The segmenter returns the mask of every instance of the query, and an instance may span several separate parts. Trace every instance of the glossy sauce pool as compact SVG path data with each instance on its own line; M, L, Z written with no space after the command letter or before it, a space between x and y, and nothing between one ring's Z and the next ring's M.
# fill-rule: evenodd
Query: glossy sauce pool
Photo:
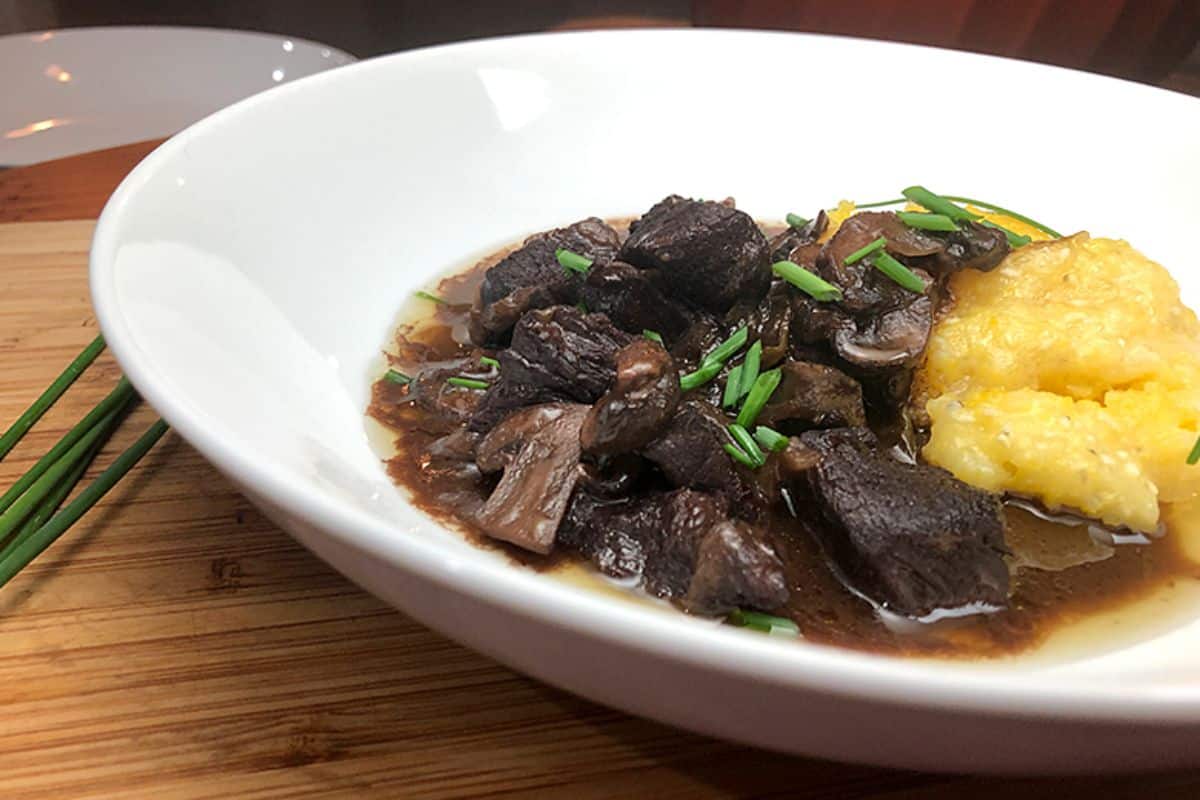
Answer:
M919 656L969 658L1019 656L1054 660L1115 648L1155 636L1194 617L1200 603L1200 507L1164 509L1165 535L1142 543L1100 544L1085 526L1053 521L1015 504L1005 504L1006 532L1012 581L1009 609L920 622L894 619L844 587L816 544L784 510L772 512L768 531L784 564L791 597L786 607L776 612L794 619L808 641L862 650ZM381 379L374 384L367 428L374 446L386 461L390 475L420 509L461 532L474 544L504 552L518 568L533 568L548 576L633 601L662 605L661 601L604 577L571 553L540 558L485 537L471 522L471 510L486 500L490 487L422 470L420 453L441 434L429 432L417 406L396 404L405 396L402 387ZM504 248L464 271L444 279L436 290L445 305L414 297L400 312L396 335L386 350L387 364L411 376L427 365L471 354L466 328L470 305L484 271L512 249Z

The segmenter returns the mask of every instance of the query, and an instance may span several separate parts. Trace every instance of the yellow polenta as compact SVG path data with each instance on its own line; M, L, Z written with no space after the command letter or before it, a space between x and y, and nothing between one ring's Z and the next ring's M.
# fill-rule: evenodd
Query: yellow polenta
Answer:
M1109 523L1149 532L1158 525L1160 503L1181 503L1200 493L1200 467L1185 464L1200 423L1200 326L1194 313L1181 303L1178 287L1166 270L1122 241L1080 235L1035 243L1015 251L992 273L963 271L952 278L953 307L934 329L915 399L925 405L931 421L931 438L922 455L974 486L1038 497L1052 507L1076 509Z

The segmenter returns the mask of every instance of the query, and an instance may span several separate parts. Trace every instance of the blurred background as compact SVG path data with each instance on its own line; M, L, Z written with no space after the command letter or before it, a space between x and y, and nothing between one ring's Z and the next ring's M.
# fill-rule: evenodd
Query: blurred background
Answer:
M0 35L53 28L107 25L180 25L244 29L291 35L320 41L361 57L456 40L552 29L656 25L767 28L822 32L920 43L1017 57L1105 73L1200 94L1200 0L787 0L492 0L484 3L461 0L345 0L341 2L301 3L294 0L0 0Z

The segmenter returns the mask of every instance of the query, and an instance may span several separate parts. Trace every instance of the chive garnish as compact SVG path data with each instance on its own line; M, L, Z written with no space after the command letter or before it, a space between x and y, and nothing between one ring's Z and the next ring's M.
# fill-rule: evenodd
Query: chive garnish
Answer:
M921 293L925 292L925 284L919 277L900 262L884 251L879 251L869 260L870 264L896 283L912 292Z
M480 356L480 363L481 365L498 369L500 368L500 363L497 359L487 356Z
M0 438L0 460L5 457L33 425L46 411L96 358L105 349L105 342L102 336L97 336L63 371L34 402L9 428Z
M1062 234L1051 228L1024 215L994 204L965 197L945 195L944 199L965 203L990 210L1015 219L1039 230L1054 238L1062 238Z
M887 241L885 237L880 237L861 248L846 256L842 263L849 265L853 264L874 253L883 249L887 245Z
M648 329L643 329L642 333L643 337L659 344L665 346L662 337L658 332Z
M792 636L799 636L799 628L792 620L762 613L737 609L729 614L727 620L730 624L775 635Z
M448 301L434 294L423 291L417 291L413 294L419 298L434 302L435 303L443 305L447 305Z
M756 340L749 350L741 367L739 378L739 387L737 391L737 399L741 399L749 393L760 372L762 348L761 340Z
M906 202L905 198L897 198L897 199L867 203L854 203L855 209L861 209L882 207L904 203Z
M749 428L768 401L780 382L782 376L779 367L760 374L746 398L743 406L737 417L737 423L745 428Z
M765 462L765 456L755 440L745 428L737 423L733 423L728 426L729 433L740 448L749 456L756 466L762 466Z
M707 383L718 375L725 366L720 362L712 362L710 363L704 363L697 369L680 377L680 384L683 391L690 391Z
M411 383L412 378L405 374L394 369L388 369L383 376L386 381L399 385L405 385Z
M789 440L788 437L780 433L769 427L760 425L755 428L754 437L763 448L768 451L779 452L786 448Z
M458 387L472 389L485 390L489 388L490 384L486 381L475 379L455 376L447 379L448 384Z
M911 212L899 211L896 215L903 223L910 227L923 230L942 231L952 232L958 229L954 221L949 217L943 214L935 213Z
M735 406L740 396L741 376L743 373L743 366L739 365L732 368L728 373L722 399L722 407L727 409Z
M932 212L946 216L955 221L967 222L978 220L980 216L959 206L921 186L917 185L902 190L902 194L910 201Z
M736 331L704 357L701 364L707 364L715 362L722 364L743 347L748 339L748 329L744 326Z
M0 586L4 585L15 575L55 541L115 485L153 446L169 427L161 419L153 423L147 431L74 499L46 523L21 542L7 548L0 556ZM87 448L81 448L79 455L83 454ZM71 461L77 463L78 457Z
M809 220L793 213L788 213L785 218L789 227L798 230L802 229L809 224Z
M986 227L1002 231L1005 235L1010 246L1014 248L1025 246L1032 241L1031 237L1013 232L1004 227L991 222L987 220L980 220L978 223Z
M734 444L727 442L722 445L724 450L728 454L735 460L747 467L751 469L757 468L757 463L749 456Z
M588 314L589 310L584 302L581 299L576 305L576 307L581 313Z
M1200 437L1198 437L1196 442L1193 447L1186 460L1187 465L1194 465L1198 462L1200 462Z
M584 256L569 250L560 247L556 251L556 257L561 266L568 271L583 274L587 273L594 262Z
M777 262L772 265L772 270L776 275L820 302L828 302L842 300L842 293L838 288L793 262L785 260Z

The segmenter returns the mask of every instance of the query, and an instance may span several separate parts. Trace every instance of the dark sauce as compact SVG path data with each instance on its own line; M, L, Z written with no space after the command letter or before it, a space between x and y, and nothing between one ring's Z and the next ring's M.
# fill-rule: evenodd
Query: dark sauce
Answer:
M787 606L774 612L795 620L805 640L866 651L919 656L994 657L1030 650L1058 630L1094 616L1126 608L1161 591L1189 583L1200 589L1200 566L1186 556L1170 529L1157 539L1113 544L1093 535L1086 524L1037 513L1024 500L1005 507L1012 587L1008 609L917 622L892 618L846 587L802 524L783 508L771 512L768 531L784 564L791 594ZM422 459L427 446L443 434L418 407L404 402L405 388L381 379L374 384L368 414L388 428L396 453L386 461L390 478L409 492L413 503L429 515L458 530L478 546L502 552L518 565L546 572L564 571L583 561L566 552L543 558L487 537L472 521L473 513L486 501L493 484L430 468ZM464 357L475 351L466 334L469 309L484 271L513 249L506 247L464 272L443 279L437 290L445 305L415 299L398 330L392 347L385 355L390 366L410 375L438 362ZM1157 633L1163 622L1157 617L1145 623Z

